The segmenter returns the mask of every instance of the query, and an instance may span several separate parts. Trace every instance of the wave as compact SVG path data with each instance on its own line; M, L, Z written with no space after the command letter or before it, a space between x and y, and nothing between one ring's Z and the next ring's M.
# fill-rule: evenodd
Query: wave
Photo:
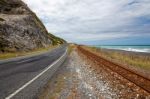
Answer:
M141 49L129 48L118 48L118 49L127 51L140 52L145 52L150 53L150 49Z
M139 52L150 53L150 46L97 46L95 47L102 48L111 49L122 50L126 51Z

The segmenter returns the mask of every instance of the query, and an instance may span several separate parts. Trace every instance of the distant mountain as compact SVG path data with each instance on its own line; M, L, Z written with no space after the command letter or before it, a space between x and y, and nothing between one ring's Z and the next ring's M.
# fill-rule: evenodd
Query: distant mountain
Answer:
M52 44L60 44L64 42L64 40L57 37L53 35L48 33L44 25L43 24L35 14L29 9L25 3L20 0L0 0L0 52L9 52L22 51L26 51L34 49L43 47L47 47ZM36 0L35 1L36 3Z

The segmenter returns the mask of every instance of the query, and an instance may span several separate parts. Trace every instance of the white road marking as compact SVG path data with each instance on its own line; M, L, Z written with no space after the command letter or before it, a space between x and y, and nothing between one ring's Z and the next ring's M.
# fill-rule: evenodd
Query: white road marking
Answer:
M47 71L54 65L62 59L67 53L68 47L65 52L59 59L54 62L48 67L39 74L36 76L31 80L18 89L14 92L5 98L6 99L10 99L16 95L18 93L29 85L39 77L45 73Z

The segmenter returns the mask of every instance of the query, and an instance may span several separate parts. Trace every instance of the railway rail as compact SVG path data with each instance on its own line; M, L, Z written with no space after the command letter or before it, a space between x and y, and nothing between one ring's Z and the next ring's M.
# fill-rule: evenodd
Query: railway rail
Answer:
M115 72L131 82L135 84L141 88L149 93L150 93L150 79L142 76L142 75L139 74L129 69L125 68L119 64L112 62L109 60L100 56L101 55L98 55L90 51L89 51L81 46L78 46L78 50L87 57L91 60L95 61L99 64L97 65L103 65L107 67L113 71L114 72Z

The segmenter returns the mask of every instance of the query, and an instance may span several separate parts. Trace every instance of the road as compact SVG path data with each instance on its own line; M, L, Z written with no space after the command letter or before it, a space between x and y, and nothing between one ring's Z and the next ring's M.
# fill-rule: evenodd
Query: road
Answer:
M13 93L31 80L39 74L44 70L51 64L59 58L66 52L67 46L66 44L63 45L49 52L44 53L36 56L32 56L24 58L18 58L14 60L2 63L0 63L0 99L3 99L9 96ZM29 99L34 97L35 98L37 94L40 90L47 82L49 80L56 68L51 67L53 68L45 73L45 74L38 78L38 80L33 82L26 87L22 89L22 90L12 97L11 98L11 99ZM10 96L9 98L7 99L10 99Z

